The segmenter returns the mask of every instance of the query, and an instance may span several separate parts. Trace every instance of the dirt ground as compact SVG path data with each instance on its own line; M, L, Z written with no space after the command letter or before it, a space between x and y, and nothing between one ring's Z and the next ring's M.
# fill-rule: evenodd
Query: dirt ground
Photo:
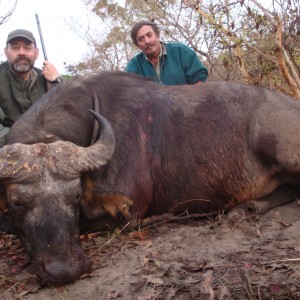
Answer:
M190 220L183 222L169 222L153 226L144 231L116 230L112 233L82 235L82 245L92 261L92 271L75 283L59 287L43 286L37 279L27 256L20 242L13 236L0 233L0 299L26 299L30 300L67 299L85 299L150 300L159 299L163 300L219 299L300 299L300 202L296 201L288 205L273 210L261 217L241 217L236 222L229 224L224 216L203 220Z

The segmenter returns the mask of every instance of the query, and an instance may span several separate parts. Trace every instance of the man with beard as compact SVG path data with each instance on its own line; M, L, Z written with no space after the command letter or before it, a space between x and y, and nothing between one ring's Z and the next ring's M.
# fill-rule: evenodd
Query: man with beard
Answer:
M19 116L23 113L45 93L49 90L50 87L62 81L61 77L55 66L47 61L43 62L43 70L34 67L35 60L38 59L39 51L36 45L36 41L33 35L30 31L22 29L17 29L8 34L6 45L4 50L7 61L0 64L0 147L4 146L6 133L7 134L9 129Z
M160 30L156 23L147 21L138 21L133 27L131 31L131 38L134 44L142 51L130 60L125 69L128 72L139 74L146 77L151 77L157 82L168 85L172 85L195 84L199 82L203 82L207 80L208 73L207 69L199 60L196 54L192 49L181 43L177 42L173 42L165 43L160 41Z

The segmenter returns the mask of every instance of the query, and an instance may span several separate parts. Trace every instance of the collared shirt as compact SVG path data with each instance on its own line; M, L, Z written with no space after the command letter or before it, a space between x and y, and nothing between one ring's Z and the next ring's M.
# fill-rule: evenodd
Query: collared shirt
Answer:
M156 74L157 72L157 76L160 82L160 77L161 69L160 64L161 66L160 62L162 55L166 55L167 54L165 45L162 43L160 43L161 47L160 48L160 52L157 62L156 66L154 66L155 68ZM153 64L150 59L145 55L147 54L144 54L147 61L148 60L153 66Z
M143 52L141 52L131 59L127 65L125 70L128 72L139 74L146 77L151 77L157 82L168 85L193 84L200 81L206 81L208 76L207 68L200 62L196 54L192 49L181 43L176 42L164 43L162 41L162 53L159 58L159 72L157 72L155 68Z

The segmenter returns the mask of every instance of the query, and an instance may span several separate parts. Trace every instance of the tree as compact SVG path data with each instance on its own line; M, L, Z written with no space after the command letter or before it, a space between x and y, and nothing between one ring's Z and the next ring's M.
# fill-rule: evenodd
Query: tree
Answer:
M7 11L6 11L3 9L1 9L1 0L0 1L0 7L1 11L5 11L0 17L0 25L1 25L7 22L15 10L17 5L18 0L15 1L11 8ZM1 64L1 60L0 62Z
M190 1L184 0L187 6L198 12L201 17L204 18L211 29L215 28L215 33L219 38L219 45L223 46L224 53L218 57L217 63L223 60L225 69L236 70L237 67L240 74L245 82L251 84L263 84L278 89L299 99L300 99L300 87L299 72L300 68L299 59L295 51L299 51L299 35L297 36L294 24L299 24L299 1L285 1L273 3L273 14L266 9L256 0L231 2L227 1L223 1L209 7L200 6L200 1ZM237 10L236 5L241 5L241 9ZM298 50L293 47L296 43ZM285 24L280 20L286 20ZM233 7L234 11L229 12Z
M0 17L0 25L1 25L7 22L15 10L17 5L18 0L16 0L13 5L11 9L3 13ZM0 2L0 7L1 5L1 0Z
M129 26L131 17L126 13L130 10L125 4L125 8L112 0L87 0L85 3L87 7L97 19L97 29L90 27L83 32L80 24L73 24L73 30L85 40L90 47L90 53L88 53L84 62L75 66L67 67L67 70L72 74L80 74L89 72L93 72L97 70L120 70L124 68L125 62L129 60L134 54L135 50L130 41L129 36L130 27Z

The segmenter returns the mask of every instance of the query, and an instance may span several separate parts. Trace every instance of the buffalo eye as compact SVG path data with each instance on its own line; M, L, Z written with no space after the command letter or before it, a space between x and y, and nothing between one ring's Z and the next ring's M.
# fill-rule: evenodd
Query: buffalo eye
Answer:
M16 211L20 211L24 209L24 204L21 200L17 199L15 199L11 198L10 200L9 198L9 203L10 207Z
M23 204L19 201L14 201L16 202L12 202L12 206L16 207L17 208L21 207L22 205Z
M20 202L12 202L14 203L10 203L10 208L13 213L17 215L19 214L23 214L25 212L25 208L23 204Z

